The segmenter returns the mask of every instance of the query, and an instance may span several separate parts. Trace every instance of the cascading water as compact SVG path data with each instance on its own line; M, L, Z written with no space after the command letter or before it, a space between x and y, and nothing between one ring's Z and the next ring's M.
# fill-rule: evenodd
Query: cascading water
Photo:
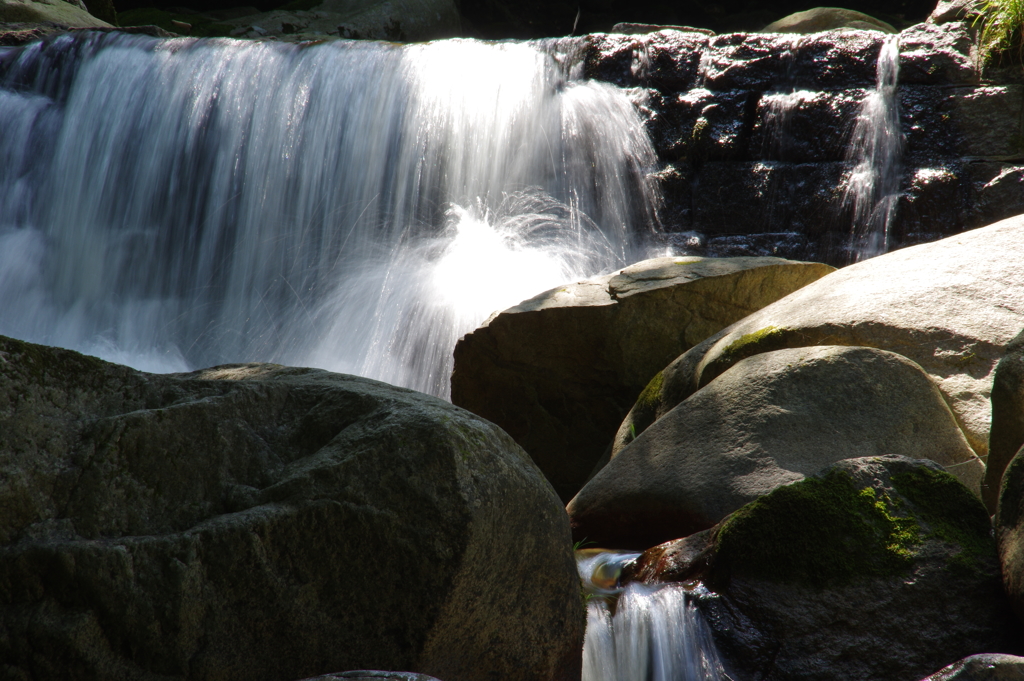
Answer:
M275 361L360 374L446 396L454 342L490 314L565 281L613 269L642 256L642 231L656 223L657 192L647 177L656 160L641 123L625 96L609 85L569 80L552 45L457 40L407 46L341 41L306 46L214 40L169 40L114 34L77 34L0 53L0 334L81 350L148 370L171 371L235 361Z
M640 554L581 551L578 563L584 586L591 595L588 605L582 681L723 681L727 679L708 629L684 587L677 584L648 585L632 582L621 588L618 578L622 566Z
M876 69L876 88L865 99L861 106L847 153L847 159L853 167L847 179L843 203L845 213L851 216L852 222L850 249L853 260L858 261L889 251L890 229L898 200L900 185L900 163L903 145L896 89L899 64L899 36L894 36L885 42L878 58Z

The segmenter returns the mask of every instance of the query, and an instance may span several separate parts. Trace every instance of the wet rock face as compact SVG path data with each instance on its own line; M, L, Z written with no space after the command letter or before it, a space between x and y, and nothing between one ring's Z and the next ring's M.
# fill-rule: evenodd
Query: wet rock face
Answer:
M978 498L933 462L885 456L845 460L813 477L785 486L737 511L706 535L652 549L638 560L636 575L649 581L701 578L713 593L698 600L724 660L736 677L818 681L840 678L866 681L919 679L977 651L1015 650L1017 627L1002 595L998 562L987 512Z
M893 248L920 243L1024 212L1024 100L1020 83L993 70L982 85L969 25L961 20L913 25L895 37L867 30L840 30L809 34L732 33L712 36L668 29L644 35L596 34L581 39L582 74L634 89L633 100L646 123L663 165L657 174L667 195L662 225L672 234L695 232L701 245L681 252L710 256L709 239L795 231L808 239L798 247L776 244L755 254L811 258L839 264L849 263L850 215L843 212L843 191L853 166L849 143L862 104L875 91L877 61L886 40L899 40L897 101L905 149L896 161L901 182L889 239Z
M0 626L0 660L12 678L61 678L72 668L80 679L145 678L294 679L358 668L407 669L449 680L489 677L578 680L584 615L562 502L524 452L500 429L438 399L364 379L273 365L230 365L182 375L149 375L75 353L0 337ZM528 583L544 595L524 599L509 583Z

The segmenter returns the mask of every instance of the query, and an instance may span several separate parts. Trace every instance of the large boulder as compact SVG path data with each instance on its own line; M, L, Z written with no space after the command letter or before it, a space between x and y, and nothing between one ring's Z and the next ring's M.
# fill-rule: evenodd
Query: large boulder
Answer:
M892 25L858 11L834 7L818 7L794 13L773 22L761 30L765 33L785 33L808 34L843 28L880 31L893 34L898 32Z
M531 455L565 501L572 499L609 445L618 425L649 380L678 354L735 321L832 271L830 266L771 258L710 259L686 257L655 259L637 263L615 273L547 291L497 315L457 343L452 381L452 402L500 425Z
M619 452L568 504L574 534L605 546L640 548L709 528L737 509L778 487L813 474L842 459L890 454L933 460L945 465L977 493L984 467L968 445L938 390L918 365L894 353L869 348L822 346L765 353L743 360L676 407Z
M635 569L656 582L661 578L702 581L711 593L698 591L697 603L712 630L722 658L735 677L797 681L904 681L918 679L970 654L1016 651L1018 630L1001 589L998 561L987 512L975 495L933 462L886 456L843 461L816 476L783 487L740 509L710 532L703 551L686 555L667 546L657 547L641 557ZM666 553L682 560L666 560Z
M85 4L79 0L74 1L62 0L0 0L0 24L24 24L28 26L51 23L67 28L74 27L109 27L112 25L90 14Z
M5 678L160 679L290 680L348 669L404 669L449 680L491 678L571 680L580 676L584 616L565 514L559 499L527 455L498 427L435 398L373 381L315 370L261 364L231 365L178 375L149 375L76 353L0 338L0 675Z
M989 450L983 487L983 498L991 511L996 509L1003 473L1013 458L1024 444L1024 331L1007 345L1005 355L996 366L991 393L992 417L989 441Z
M1024 215L945 239L893 252L842 269L753 314L694 347L667 367L647 393L648 399L628 415L616 437L616 449L703 386L746 357L783 348L835 345L869 346L896 352L916 362L937 384L973 449L982 458L988 451L992 373L1006 346L1024 327L1024 243Z

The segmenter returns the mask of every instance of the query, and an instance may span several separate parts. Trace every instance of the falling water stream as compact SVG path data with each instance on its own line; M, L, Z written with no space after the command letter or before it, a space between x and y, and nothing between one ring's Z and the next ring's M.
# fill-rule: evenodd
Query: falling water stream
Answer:
M852 225L850 249L855 260L862 260L887 252L890 247L890 229L898 201L900 184L900 164L903 146L897 96L897 86L899 62L899 36L894 36L885 42L879 55L876 68L876 87L862 103L847 152L847 159L853 167L847 180L843 203L852 219Z
M174 371L236 361L274 361L359 374L446 396L454 342L492 313L565 281L614 269L644 256L642 234L655 222L656 192L647 177L656 160L640 121L623 93L609 85L572 80L552 45L455 40L413 45L339 41L305 46L224 40L162 40L117 34L80 33L0 52L0 292L0 334L84 351L147 370Z
M638 583L619 584L619 577L623 566L637 557L637 553L582 551L578 554L578 564L585 589L589 594L586 637L584 646L583 681L723 681L727 679L709 631L691 598L691 591L678 584L649 585Z

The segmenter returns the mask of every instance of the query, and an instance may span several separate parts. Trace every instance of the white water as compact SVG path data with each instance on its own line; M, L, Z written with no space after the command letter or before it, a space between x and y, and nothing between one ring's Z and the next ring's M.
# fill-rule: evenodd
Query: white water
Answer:
M883 45L876 67L876 88L863 100L847 153L847 160L854 166L847 179L843 203L845 212L852 217L850 249L855 262L887 252L890 247L890 229L897 205L900 186L900 164L903 146L896 89L899 63L899 45L897 36L893 36Z
M629 582L624 588L592 577L595 573L606 579L616 566L635 558L638 554L601 553L578 561L585 588L594 595L588 603L587 628L584 646L583 681L725 681L725 674L709 631L686 588L677 584L649 585Z
M614 269L643 256L641 235L655 223L656 195L647 177L656 160L636 113L621 92L604 84L570 81L556 56L538 45L458 40L410 46L342 41L307 47L232 41L157 40L139 36L81 34L0 54L0 334L77 349L148 370L171 371L236 361L274 361L360 374L445 396L455 341L489 315L559 283Z

